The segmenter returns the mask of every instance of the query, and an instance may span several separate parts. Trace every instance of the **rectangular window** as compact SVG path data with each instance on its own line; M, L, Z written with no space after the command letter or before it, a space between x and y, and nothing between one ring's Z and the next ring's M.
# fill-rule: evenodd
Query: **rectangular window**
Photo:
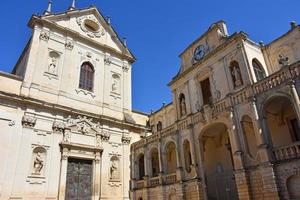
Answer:
M212 95L211 90L209 78L206 79L200 82L202 93L203 101L203 105L207 105L207 104L211 103L212 99Z

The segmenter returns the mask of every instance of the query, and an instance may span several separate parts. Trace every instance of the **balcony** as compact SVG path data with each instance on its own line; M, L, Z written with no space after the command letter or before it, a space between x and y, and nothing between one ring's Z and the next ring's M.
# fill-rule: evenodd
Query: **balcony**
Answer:
M161 184L160 181L160 177L152 177L154 178L150 178L150 186L152 187L157 186Z
M139 189L144 188L145 187L145 183L144 185L145 181L143 180L139 180L138 182L137 180L136 188Z
M165 176L165 183L168 184L172 184L176 182L177 180L177 176L175 172L174 174L170 174Z
M273 153L276 160L278 161L287 160L291 159L300 158L300 142L295 142L297 143L293 143L290 145L283 146L279 147L275 147L273 150Z

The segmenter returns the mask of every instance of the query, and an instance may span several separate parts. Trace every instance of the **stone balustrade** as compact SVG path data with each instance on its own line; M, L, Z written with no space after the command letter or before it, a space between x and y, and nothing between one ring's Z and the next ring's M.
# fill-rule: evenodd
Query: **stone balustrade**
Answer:
M172 184L176 182L177 181L177 177L176 173L172 173L174 174L169 174L165 176L165 183L168 184Z
M273 150L274 155L276 160L280 161L281 160L285 160L297 158L300 158L300 142L295 142L297 143L293 143L290 145L283 146L279 147L275 147Z
M138 182L137 180L136 187L138 189L140 189L145 187L145 181L143 180L139 180Z
M149 183L150 181L150 186L153 187L161 184L160 181L160 177L152 177L154 178L150 178Z

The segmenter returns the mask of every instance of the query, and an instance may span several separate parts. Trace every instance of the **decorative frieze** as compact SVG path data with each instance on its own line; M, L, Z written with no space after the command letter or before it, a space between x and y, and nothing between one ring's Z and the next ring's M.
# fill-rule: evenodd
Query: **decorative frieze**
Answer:
M37 117L24 115L22 118L22 123L23 127L32 128L35 126L36 122L37 119L35 118Z

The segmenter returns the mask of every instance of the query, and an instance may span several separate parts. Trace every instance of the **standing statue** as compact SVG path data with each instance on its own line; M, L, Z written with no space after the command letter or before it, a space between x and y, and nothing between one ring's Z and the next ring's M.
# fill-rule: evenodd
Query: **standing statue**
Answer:
M111 166L110 170L111 174L111 179L115 180L119 178L118 173L118 164L117 160L112 160L111 162Z
M184 96L182 99L181 97L180 107L181 111L181 115L183 116L186 115L187 111L186 113L186 104Z
M53 56L51 59L51 61L48 68L48 72L54 74L56 74L57 61L55 57Z
M232 74L234 82L234 86L237 87L241 85L242 85L242 81L241 74L239 67L235 66L234 66L232 70Z
M34 163L34 174L40 175L42 170L44 166L44 162L40 152L37 152L35 159L33 165Z

